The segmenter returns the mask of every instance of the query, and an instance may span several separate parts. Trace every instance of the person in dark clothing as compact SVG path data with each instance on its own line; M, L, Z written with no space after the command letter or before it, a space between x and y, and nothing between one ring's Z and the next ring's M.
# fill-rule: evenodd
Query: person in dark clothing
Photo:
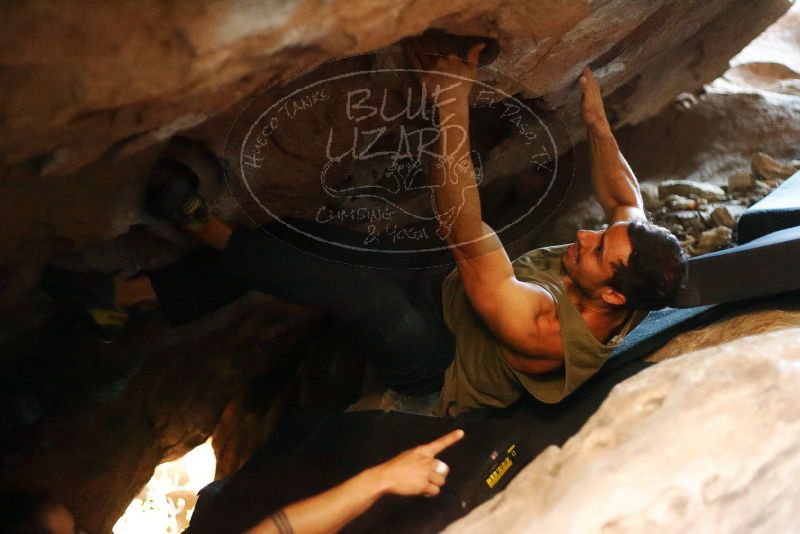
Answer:
M453 265L429 255L422 264L413 256L405 265L394 268L368 268L329 258L322 243L313 239L298 241L297 234L288 239L286 227L277 220L261 228L232 227L209 211L205 200L197 193L198 177L188 165L164 156L155 163L145 204L151 215L175 224L198 238L206 245L188 253L174 264L124 280L92 273L77 273L49 264L43 270L42 285L53 297L76 302L85 308L97 333L108 342L116 338L124 327L132 309L159 307L172 326L184 324L219 309L253 290L322 311L358 329L357 342L362 352L370 356L370 362L389 387L406 394L426 394L441 388L443 373L455 354L453 337L442 319L441 300L441 283ZM286 219L296 228L338 243L363 242L363 234L350 229L295 219ZM203 147L194 146L193 151L213 160L215 156Z

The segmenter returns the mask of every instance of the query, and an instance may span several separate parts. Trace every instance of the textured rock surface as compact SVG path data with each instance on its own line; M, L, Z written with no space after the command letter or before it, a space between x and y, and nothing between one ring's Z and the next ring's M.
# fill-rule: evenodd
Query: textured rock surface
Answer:
M711 218L714 223L718 225L725 226L732 229L734 228L738 220L746 209L744 206L738 205L727 205L723 206L720 206L714 209L711 213Z
M772 304L768 307L762 304L754 307L749 307L743 311L734 311L716 323L680 334L656 351L649 357L649 361L660 361L682 355L690 352L715 346L721 343L726 343L747 336L752 336L773 331L795 328L800 328L800 309L797 305L788 301L783 303Z
M276 414L269 406L285 397L284 382L292 382L296 360L278 366L281 356L304 350L296 338L307 334L311 318L299 310L283 313L270 299L251 301L184 328L170 332L156 314L135 319L128 335L113 347L101 347L74 323L63 324L60 310L35 288L41 264L57 256L73 267L131 274L170 262L195 243L143 214L141 204L147 173L166 138L187 128L221 154L223 142L241 103L250 95L324 60L388 47L401 38L432 27L496 37L502 50L494 68L528 86L525 98L542 109L555 109L577 142L581 137L574 80L587 62L597 70L615 126L636 123L650 117L682 91L691 91L725 70L728 59L789 6L784 0L637 1L633 0L461 1L412 0L367 2L304 0L280 2L100 2L34 0L23 5L0 4L0 157L3 224L0 228L0 361L3 373L3 478L38 479L69 505L90 530L106 531L158 462L182 453L214 433L222 474L235 468L263 438ZM661 138L673 138L665 157L649 167L652 176L682 178L738 129L751 136L734 150L750 151L755 130L764 135L764 143L796 133L797 104L744 93L732 101L715 94L697 100L701 115L671 115L651 132L627 134L628 146L649 140L634 157L650 162ZM245 218L220 183L205 173L201 190L228 220ZM340 337L316 335L325 353L348 349ZM504 166L515 162L514 146L503 145L494 156ZM309 200L301 194L287 200L287 210L302 210ZM658 167L677 154L683 168ZM485 196L494 207L509 188ZM707 127L712 123L725 125L721 133ZM524 168L505 176L510 183ZM777 158L791 155L770 150Z
M745 338L659 364L617 386L595 415L561 450L553 446L542 453L502 493L448 528L445 532L601 532L605 533L664 532L794 532L800 527L795 505L800 498L800 453L795 445L800 437L800 422L796 417L800 402L796 392L800 384L800 329L794 328Z
M2 455L2 481L45 486L75 514L82 526L90 532L107 532L151 476L157 464L178 458L213 435L218 477L229 476L260 446L289 407L300 405L315 410L347 405L357 392L347 388L354 382L342 382L330 374L330 368L342 364L330 342L340 332L315 323L316 314L254 294L214 315L176 329L168 329L156 313L139 318L114 345L100 345L73 317L58 315L37 331L19 336L4 345L5 356L14 355L16 360L4 365L0 417L4 432L0 440Z
M577 119L577 92L574 81L581 66L590 62L597 70L616 125L640 121L656 112L679 92L695 89L724 70L727 60L788 6L784 0L687 2L665 1L652 2L557 0L542 3L492 2L392 2L368 4L298 0L279 4L239 2L208 5L201 3L136 3L30 2L22 9L7 4L0 7L6 29L0 39L1 88L5 97L0 104L0 166L6 165L0 189L6 223L0 230L0 283L4 296L0 309L0 338L43 321L51 308L34 289L42 263L63 250L80 250L113 238L142 223L171 242L188 243L143 215L140 204L147 172L160 147L154 144L178 131L203 123L194 133L221 153L225 137L239 108L235 105L248 95L323 60L382 48L429 27L496 36L502 49L494 68L524 83L539 107L558 107L558 113L576 142L584 133ZM301 174L287 173L295 182L280 185L287 194L286 212L300 214L314 199L306 195ZM224 215L243 218L233 200L217 185L206 190ZM144 261L120 261L120 254L96 268L135 271ZM484 194L490 207L507 194L521 168L493 193ZM502 145L493 155L499 161L514 160L514 147ZM40 172L61 173L83 166L78 173L62 177L40 177ZM654 131L655 135L688 138L682 131ZM642 150L642 160L651 161L654 150ZM155 263L168 261L163 253Z
M135 224L154 225L139 208L146 174L159 149L155 145L174 133L204 123L195 133L219 152L238 109L237 104L249 95L326 59L383 48L429 27L496 37L502 49L494 68L524 83L538 107L555 107L576 142L584 133L577 119L577 92L574 82L581 67L588 62L596 68L617 125L644 120L682 91L691 91L725 70L727 60L788 7L786 0L681 2L662 0L645 4L628 0L557 0L529 3L496 0L488 2L322 2L311 0L274 3L229 2L225 4L137 2L110 3L69 1L56 4L39 0L21 7L4 4L0 10L5 29L0 39L0 91L0 167L5 167L0 190L6 223L0 232L1 339L6 331L40 322L49 310L32 292L40 266L57 251L81 249L116 237ZM225 214L241 214L228 196L210 191ZM311 199L296 195L286 201L291 210L309 204ZM59 178L41 178L40 173L60 174L80 167L79 173ZM492 157L515 160L511 145ZM175 242L176 235L158 228L160 234ZM501 199L508 187L496 191Z
M767 154L760 152L754 156L752 164L752 170L754 175L764 180L782 180L788 178L800 169L800 161L784 162L779 162Z
M659 194L660 198L665 199L670 195L679 195L685 197L694 196L708 200L715 201L724 199L725 192L718 186L712 184L697 182L686 180L668 180L661 183L659 187Z
M715 89L726 91L765 92L800 96L800 38L796 29L800 23L800 7L795 3L794 7L776 24L731 60L731 67L721 79L716 80L712 85Z
M731 61L732 67L724 75L693 95L683 95L657 117L635 126L623 128L615 132L622 150L641 183L656 183L665 180L691 180L727 186L730 179L742 189L748 189L753 182L751 164L754 154L763 151L782 161L800 160L800 94L791 89L800 82L800 46L796 29L800 23L800 5L796 4L790 11ZM602 221L602 211L590 195L588 155L584 144L576 150L574 186L559 217L559 225L548 228L540 237L540 243L561 243L572 240L576 229L595 225ZM782 70L778 78L766 71L756 81L741 73L765 64L780 66Z
M606 94L623 88L613 107L619 123L638 122L652 115L681 91L691 90L722 73L728 60L789 6L784 0L757 0L745 3L731 0L638 2L629 0L551 0L537 3L463 0L454 2L381 0L377 2L298 0L286 2L128 2L119 3L66 1L56 4L39 0L20 8L9 3L0 7L4 28L0 43L0 63L4 66L0 162L6 165L29 161L45 172L72 171L110 149L127 153L126 145L142 147L200 123L265 84L282 81L297 72L328 59L380 49L429 27L497 37L503 51L494 67L529 87L529 97L540 97L551 107L578 98L573 85L582 66L590 62L598 68Z
M253 382L264 384L262 405L234 411L256 417L274 405L270 400L296 388L294 377L304 351L296 339L308 324L296 308L271 306L267 300L256 298L185 328L167 331L154 314L135 323L115 345L100 345L70 317L56 316L37 332L17 337L4 345L5 356L16 355L16 361L4 364L2 423L3 479L44 485L69 507L89 532L107 532L132 498L150 477L156 464L183 455L217 429L222 411L233 411L232 400L245 393ZM214 445L219 448L233 447L242 437L219 428ZM239 336L231 336L230 323L236 324Z

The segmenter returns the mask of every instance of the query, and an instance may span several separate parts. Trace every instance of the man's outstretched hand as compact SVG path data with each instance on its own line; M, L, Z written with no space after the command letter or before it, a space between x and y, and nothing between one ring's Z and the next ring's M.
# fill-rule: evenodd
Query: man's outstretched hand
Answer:
M475 43L469 50L466 57L462 58L454 52L446 50L432 39L425 37L405 39L402 46L407 60L410 66L417 71L417 75L421 83L425 85L428 97L435 91L437 86L443 88L458 85L447 91L449 95L456 95L464 100L468 96L477 73L477 62L481 51L485 46L484 42Z
M434 496L439 494L441 486L445 483L449 468L445 463L435 458L435 456L463 438L464 434L463 430L455 430L431 442L406 451L378 466L373 469L380 478L385 493L408 496L419 495Z
M610 127L605 112L599 84L588 66L586 66L578 81L582 91L582 114L584 122L589 129L599 133L610 131Z
M291 531L301 534L336 532L368 509L383 495L390 494L409 496L421 495L432 496L438 495L449 471L447 464L435 458L435 456L464 437L463 430L455 430L431 442L406 451L381 464L361 472L330 490L289 505L263 520L245 534L278 534Z

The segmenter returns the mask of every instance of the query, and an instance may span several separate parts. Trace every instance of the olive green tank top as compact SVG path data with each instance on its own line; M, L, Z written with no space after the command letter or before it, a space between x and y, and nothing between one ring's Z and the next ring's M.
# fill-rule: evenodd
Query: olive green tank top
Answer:
M603 364L622 339L646 316L646 312L633 312L615 336L607 343L599 342L589 329L579 311L571 301L561 281L564 274L560 259L568 245L536 249L525 254L513 262L514 273L519 280L536 284L548 291L555 301L564 351L564 368L547 374L528 374L512 369L500 354L500 344L469 303L457 269L448 274L443 283L442 290L444 318L456 339L456 354L454 360L445 372L444 384L435 414L452 416L481 406L504 407L513 403L526 391L542 402L551 403L559 402L592 376Z

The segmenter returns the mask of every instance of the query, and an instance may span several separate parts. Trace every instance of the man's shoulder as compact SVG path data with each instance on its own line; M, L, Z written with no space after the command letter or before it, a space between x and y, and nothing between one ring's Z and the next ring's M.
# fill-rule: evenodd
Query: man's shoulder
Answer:
M529 250L518 257L516 261L539 256L555 256L560 257L566 250L569 246L568 242L567 244L552 245L544 246Z
M561 258L569 245L557 245L534 249L522 255L513 262L516 279L538 295L541 306L542 316L557 320L557 311L560 299L564 297L563 276Z
M524 299L527 303L528 308L520 307L526 318L520 329L525 332L513 340L499 339L503 344L514 349L518 353L524 354L529 357L555 356L560 349L560 328L557 303L553 294L541 285L534 282L518 281L519 287L529 295Z
M519 283L528 291L537 298L539 309L538 317L557 319L557 295L554 295L547 287L536 281L519 280Z

